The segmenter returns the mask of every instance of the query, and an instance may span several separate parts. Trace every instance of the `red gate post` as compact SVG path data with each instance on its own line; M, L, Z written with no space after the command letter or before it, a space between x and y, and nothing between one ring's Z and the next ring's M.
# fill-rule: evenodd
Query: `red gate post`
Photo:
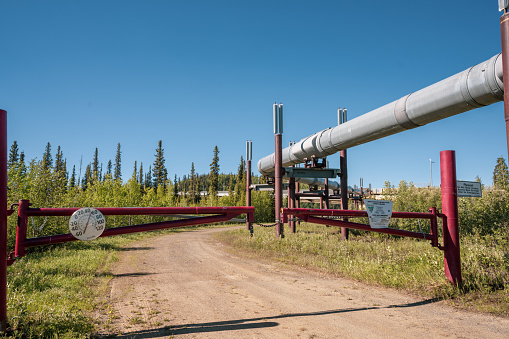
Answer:
M0 332L5 333L7 324L7 179L7 112L0 109L0 131L1 135L0 140Z
M279 237L284 238L283 222L282 224L281 212L283 199L282 180L283 173L282 162L282 116L283 106L280 102L279 107L275 102L273 107L274 119L275 147L275 212L276 234Z
M348 210L348 184L347 161L347 153L346 149L340 151L340 166L341 178L340 182L341 190L341 210ZM339 108L338 111L338 125L347 121L347 110ZM341 240L348 240L349 232L348 228L342 227L341 230ZM342 220L344 221L348 221L348 217L343 217Z
M296 191L296 184L295 179L296 178L292 177L289 179L288 194L288 207L291 208L295 208L296 202L296 194L295 189ZM290 216L291 219L290 219L288 223L291 231L291 233L296 233L296 230L294 216Z
M456 170L455 151L449 150L440 152L441 188L442 212L446 217L447 225L443 226L444 249L444 267L446 277L455 285L461 284L462 280L461 273L460 246L459 239L458 211L457 198L457 187Z
M505 8L500 8L498 9L503 10L504 14L500 17L501 39L502 58L503 76L503 82L504 88L506 89L509 88L509 14ZM506 136L508 148L509 153L509 91L505 90L504 93L504 111L506 127Z
M247 141L246 144L246 206L251 206L251 172L252 150L252 141ZM253 233L253 226L251 222L250 223L249 218L246 218L246 227L250 232L252 236Z
M25 246L24 244L26 239L27 233L28 215L27 217L26 212L30 205L29 200L20 200L18 208L18 217L16 237L15 252L15 257L17 258L25 256Z

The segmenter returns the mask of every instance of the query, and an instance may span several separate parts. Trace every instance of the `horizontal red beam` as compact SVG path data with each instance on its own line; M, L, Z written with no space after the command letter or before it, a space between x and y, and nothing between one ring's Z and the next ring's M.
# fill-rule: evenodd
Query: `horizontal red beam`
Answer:
M182 227L221 222L227 221L239 215L237 214L230 214L226 215L220 215L200 217L189 219L185 219L153 223L127 226L105 229L100 237L112 236L117 235L135 233L140 232ZM25 239L22 245L25 247L30 247L74 241L78 240L72 234L68 233L66 234L62 234L51 236Z
M372 228L368 225L363 224L331 219L320 218L307 215L307 217L302 219L307 222L326 225L333 226L350 228L351 229L355 229L374 232L394 235L415 238L420 239L424 239L433 241L437 238L431 234L402 230L391 228Z
M223 207L100 207L95 209L100 211L105 215L161 215L184 214L234 214L238 215L243 214L253 214L255 209L254 207L234 207L227 206ZM82 207L75 207L71 208L29 208L24 211L25 216L69 216Z
M436 234L429 234L390 228L372 228L368 225L334 219L322 218L326 216L351 217L368 217L367 211L349 210L322 209L288 208L283 208L282 211L284 222L288 222L288 216L291 215L299 218L307 222L332 226L343 227L348 228L394 235L422 239L430 240L433 242L433 246L438 246L438 239ZM432 233L435 233L433 223L436 223L436 215L432 213L406 212L392 212L392 217L399 218L430 219L431 223Z
M353 210L324 209L317 209L295 208L283 208L282 210L283 214L296 216L301 215L323 216L354 217L368 217L367 211ZM432 219L436 217L432 213L412 212L392 212L392 218L405 218L428 219Z

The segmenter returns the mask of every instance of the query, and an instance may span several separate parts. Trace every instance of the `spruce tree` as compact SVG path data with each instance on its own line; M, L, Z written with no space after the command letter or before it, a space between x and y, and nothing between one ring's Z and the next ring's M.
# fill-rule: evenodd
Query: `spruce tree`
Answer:
M497 160L496 166L495 166L493 174L493 180L494 188L508 190L509 188L509 172L508 167L503 157L499 157Z
M45 151L43 154L43 156L42 165L44 169L48 170L52 167L53 163L53 161L51 153L51 146L49 141L46 146Z
M174 180L173 191L173 195L176 200L178 199L178 195L179 191L178 186L177 175L175 174Z
M145 177L145 187L148 188L152 187L152 169L151 165L150 165Z
M112 174L112 165L111 158L108 162L107 167L107 174L111 174L110 175Z
M218 191L219 187L219 169L220 171L219 162L219 155L218 157L219 151L217 145L216 145L213 152L213 159L211 165L210 163L209 185L209 194L211 198L215 201L217 198Z
M115 180L121 180L121 146L119 142L117 146L117 151L115 159L114 174L113 176Z
M156 158L154 162L153 173L153 186L156 190L160 184L163 188L165 191L166 187L167 175L167 171L164 164L165 163L164 154L164 150L162 147L162 140L159 140L158 145L155 156Z
M189 177L190 181L190 187L189 192L192 203L198 203L200 199L200 193L198 179L197 175L195 171L194 162L192 162L191 172Z
M82 182L82 186L83 190L86 190L92 183L92 175L91 164L88 164L86 168L85 174L83 179Z
M134 168L132 176L132 179L136 181L137 183L138 181L138 176L137 178L138 173L137 166L137 161L135 161L134 164Z
M63 154L60 146L58 146L56 155L55 159L54 172L59 174L64 173L65 176L64 162L63 155Z
M76 182L75 183L76 176L75 165L73 165L73 169L72 174L70 178L69 187L73 188L74 186L75 188Z
M17 141L14 141L10 149L7 165L8 170L9 169L16 165L18 163L19 159L19 151Z
M99 168L98 152L98 148L95 148L94 157L92 165L92 174L93 182L96 183L99 181L100 181Z
M139 182L140 186L143 186L144 181L143 178L143 164L144 163L140 162L140 167L139 174L138 179L139 177Z
M24 176L26 173L26 168L24 158L25 160L25 156L24 152L22 152L20 153L19 162L19 170L21 175Z

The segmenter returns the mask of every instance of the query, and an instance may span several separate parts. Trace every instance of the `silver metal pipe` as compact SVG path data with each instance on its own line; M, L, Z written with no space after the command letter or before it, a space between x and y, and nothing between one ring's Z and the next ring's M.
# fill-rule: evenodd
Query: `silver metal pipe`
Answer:
M489 105L503 100L502 65L500 53L487 60L466 70L418 91L407 95L393 102L332 128L328 128L303 139L291 146L282 150L283 167L305 162L313 156L318 159L352 147L423 125L480 107ZM274 176L274 153L259 160L257 167L260 173L266 176Z

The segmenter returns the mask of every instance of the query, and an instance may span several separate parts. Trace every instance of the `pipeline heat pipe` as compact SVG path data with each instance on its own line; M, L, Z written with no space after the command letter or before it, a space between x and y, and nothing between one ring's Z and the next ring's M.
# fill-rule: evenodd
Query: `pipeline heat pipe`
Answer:
M355 118L333 128L328 128L303 139L282 151L282 161L284 167L293 165L311 160L313 156L318 159L349 148L439 120L480 107L486 106L503 100L503 78L501 54L497 54L490 59L443 80ZM259 160L257 166L260 173L266 176L273 176L275 164L274 153ZM323 180L315 180L315 184L323 186ZM333 186L338 183L328 182Z

